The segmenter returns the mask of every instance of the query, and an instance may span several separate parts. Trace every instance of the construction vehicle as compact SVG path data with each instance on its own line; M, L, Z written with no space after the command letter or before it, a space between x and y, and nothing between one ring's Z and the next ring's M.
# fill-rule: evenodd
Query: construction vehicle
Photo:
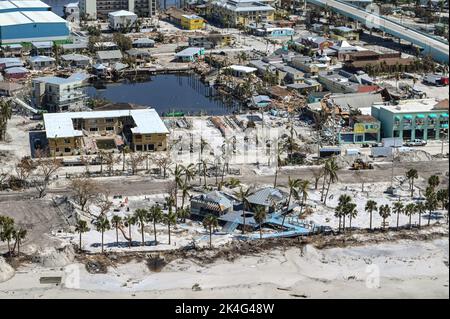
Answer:
M366 162L361 159L356 159L353 163L351 167L352 170L372 169L374 168L372 164L373 163L370 163Z

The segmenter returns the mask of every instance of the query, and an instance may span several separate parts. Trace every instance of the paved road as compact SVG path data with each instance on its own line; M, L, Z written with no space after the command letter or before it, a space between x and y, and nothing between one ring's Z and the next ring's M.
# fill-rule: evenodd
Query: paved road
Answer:
M146 195L162 193L166 192L172 180L156 180L150 177L125 177L119 180L115 178L111 180L105 180L98 181L101 187L113 194L120 194L125 196ZM356 175L355 171L344 169L339 171L339 180L343 183L359 183L363 178L366 183L375 182L387 182L391 181L392 167L391 163L376 163L373 170L359 171L360 175ZM440 176L444 183L448 183L448 178L445 174L449 169L449 164L448 160L435 160L424 162L407 162L394 164L394 176L404 176L407 170L411 168L417 169L420 176L427 178L435 173ZM289 176L292 178L299 178L313 180L313 172L310 166L296 169L281 170L278 179L278 185L286 185ZM238 177L244 184L272 184L274 180L274 176L258 176L250 173L243 176ZM37 195L33 189L25 192L13 192L0 194L0 201L25 198ZM51 188L49 192L53 194L67 194L69 191L65 188ZM192 183L197 186L200 181L196 177ZM216 178L209 178L208 183L213 184Z
M329 7L347 16L356 16L360 22L365 23L369 21L372 24L384 29L386 32L422 47L427 46L426 53L431 53L435 59L448 63L449 53L449 49L448 45L423 33L417 31L413 29L407 28L392 21L357 8L348 4L339 1L331 0L307 0L311 3Z

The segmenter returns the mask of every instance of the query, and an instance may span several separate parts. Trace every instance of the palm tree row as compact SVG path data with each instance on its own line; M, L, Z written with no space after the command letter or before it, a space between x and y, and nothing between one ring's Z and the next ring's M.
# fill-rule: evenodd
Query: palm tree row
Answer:
M109 220L106 215L102 214L96 218L93 224L96 230L101 233L101 251L104 252L104 233L114 227L116 234L116 246L119 247L119 230L128 242L128 247L131 248L132 244L132 233L131 229L133 225L137 226L141 235L141 246L146 246L145 235L145 228L149 223L153 225L154 243L158 245L156 226L156 224L161 222L167 225L168 229L168 244L171 245L171 228L177 223L178 219L185 219L190 216L190 211L186 208L180 208L177 213L173 212L173 201L165 200L172 203L168 205L168 214L163 214L162 208L158 205L153 205L148 209L142 208L136 209L133 215L123 217L115 215ZM78 220L75 230L79 235L79 248L81 251L82 245L82 234L90 230L85 220ZM124 231L124 227L128 228L128 233Z
M1 98L0 101L0 141L4 141L6 137L7 122L11 119L12 113L11 101L5 98Z

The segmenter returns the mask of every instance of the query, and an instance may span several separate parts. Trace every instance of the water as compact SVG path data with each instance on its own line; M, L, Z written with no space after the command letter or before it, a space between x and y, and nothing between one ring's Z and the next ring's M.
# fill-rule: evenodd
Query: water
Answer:
M196 115L201 112L211 115L220 115L229 114L238 109L239 105L234 101L225 101L217 95L215 89L205 86L195 74L185 75L167 74L152 76L147 81L141 82L134 82L126 81L119 83L107 84L97 83L87 88L87 94L91 97L101 97L111 102L122 103L129 103L147 106L155 108L159 114L175 111L181 111L187 114Z

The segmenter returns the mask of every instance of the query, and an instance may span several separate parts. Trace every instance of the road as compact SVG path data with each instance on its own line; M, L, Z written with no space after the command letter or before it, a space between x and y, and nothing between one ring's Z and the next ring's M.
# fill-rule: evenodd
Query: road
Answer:
M147 195L165 193L173 180L156 180L151 177L129 176L129 177L98 180L100 187L108 191L111 195L118 194L125 196ZM363 179L365 183L378 182L387 182L391 181L392 164L388 163L376 163L373 170L360 171L358 176L354 171L347 169L343 169L339 171L339 181L343 183L359 183ZM445 174L449 169L449 164L448 160L435 160L426 162L412 162L396 163L394 167L394 176L404 176L407 170L413 168L417 169L421 177L426 178L434 174L439 175L445 184L449 181ZM313 180L313 172L311 167L301 167L301 168L281 170L278 177L278 185L286 185L289 177ZM249 173L238 177L241 182L247 184L272 184L274 181L274 175L259 176ZM13 192L0 194L0 201L29 198L36 195L35 190L28 190L23 192ZM68 188L50 188L49 193L57 195L69 194ZM214 184L216 178L208 178L208 184ZM194 186L200 182L196 177L193 182Z
M425 49L424 53L430 53L437 61L444 63L444 62L448 63L449 55L449 49L448 45L423 33L410 28L405 27L399 24L375 14L370 13L345 3L333 0L308 0L310 3L324 7L327 6L335 11L348 17L354 18L356 17L360 22L370 26L372 26L382 30L392 35L413 43Z

